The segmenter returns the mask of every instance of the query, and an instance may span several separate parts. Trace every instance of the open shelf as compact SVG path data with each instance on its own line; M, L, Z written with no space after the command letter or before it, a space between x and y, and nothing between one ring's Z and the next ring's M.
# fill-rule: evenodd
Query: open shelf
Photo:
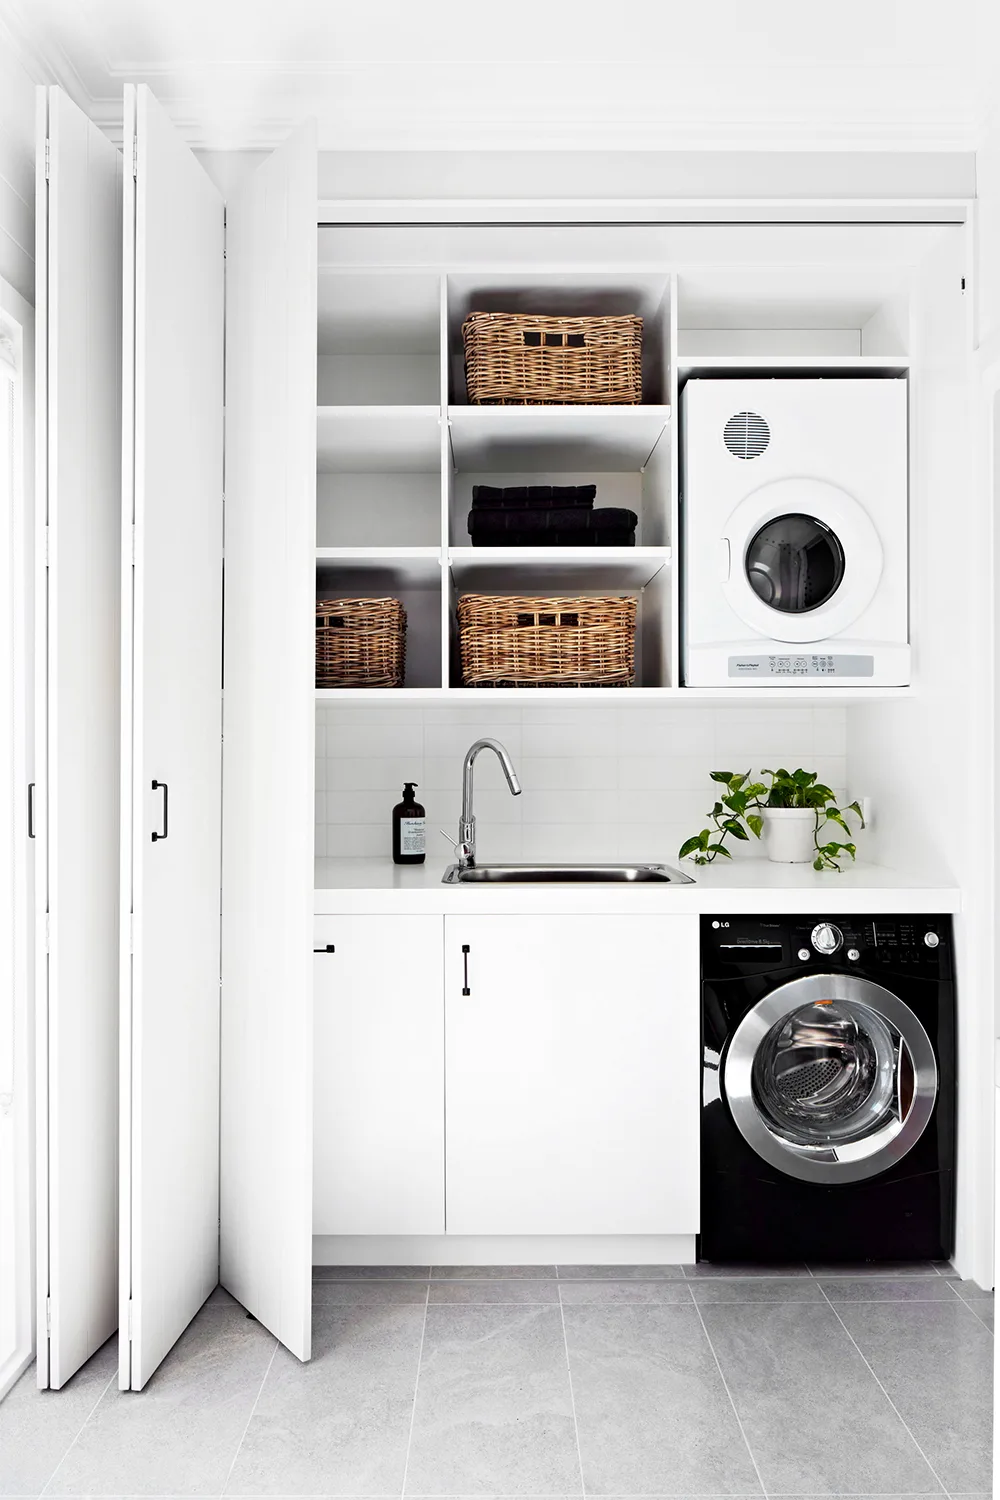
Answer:
M453 466L456 471L586 473L638 472L645 466L667 431L671 409L665 405L615 406L452 406L447 409Z
M448 559L456 589L460 592L504 593L508 592L605 593L630 592L645 587L670 561L670 548L595 548L469 548L449 548Z
M440 402L440 277L430 274L392 272L340 272L321 266L318 283L318 392L321 405L408 405Z
M668 400L670 345L670 276L661 272L624 271L614 274L581 270L545 271L529 274L500 270L450 274L446 277L449 401L454 405L467 405L462 324L471 311L525 313L559 316L603 315L607 316L638 315L643 318L642 376L644 402L656 405Z
M436 406L382 406L321 406L317 412L317 470L321 473L439 473L441 460L440 411Z
M399 598L407 614L407 636L405 681L403 691L441 688L442 572L439 548L369 549L318 549L316 567L316 598L392 597ZM389 691L384 689L317 689L317 694L338 698L347 691L368 694Z
M908 356L842 355L803 355L790 353L766 355L709 355L689 354L679 355L677 361L678 378L681 382L690 377L714 377L763 375L768 377L799 376L841 378L855 376L897 378L907 373L910 363Z

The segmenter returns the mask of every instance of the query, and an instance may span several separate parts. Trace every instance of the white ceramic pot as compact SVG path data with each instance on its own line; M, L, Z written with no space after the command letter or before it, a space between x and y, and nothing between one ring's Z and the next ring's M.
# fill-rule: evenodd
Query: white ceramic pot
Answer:
M784 863L811 863L815 856L814 836L815 814L811 808L765 808L760 810L764 823L764 839L767 856L770 861Z

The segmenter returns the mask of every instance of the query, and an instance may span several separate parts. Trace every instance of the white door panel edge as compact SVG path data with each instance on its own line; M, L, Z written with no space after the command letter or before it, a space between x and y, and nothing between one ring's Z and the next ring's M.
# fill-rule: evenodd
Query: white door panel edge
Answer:
M113 1332L117 1321L117 1220L119 601L120 368L122 167L120 154L59 88L38 89L36 203L37 324L36 691L36 866L37 1384L59 1389Z
M317 163L314 127L305 127L261 165L227 207L226 414L226 518L221 1097L221 1281L300 1360L311 1353L313 906L314 656L317 313Z
M123 674L122 914L120 1387L140 1390L218 1281L219 954L220 950L221 696L224 268L223 200L146 87L125 88L125 156L135 162L135 178L127 174L124 209L125 272L123 493L120 535L126 649Z

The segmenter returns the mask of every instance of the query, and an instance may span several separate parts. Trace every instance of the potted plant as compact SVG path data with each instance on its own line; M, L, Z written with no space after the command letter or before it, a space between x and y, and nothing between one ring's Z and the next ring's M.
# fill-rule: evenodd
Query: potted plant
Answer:
M865 825L860 806L856 801L840 809L831 789L819 783L817 773L799 769L791 773L784 769L760 771L761 780L750 781L750 772L711 771L711 779L725 788L708 815L713 825L683 842L678 857L691 857L697 865L711 864L718 856L733 857L724 842L729 835L740 842L765 835L768 858L776 862L803 863L811 861L815 870L842 870L838 860L846 854L855 859L856 849L847 815L855 815L862 829ZM848 842L822 838L830 823L848 835Z

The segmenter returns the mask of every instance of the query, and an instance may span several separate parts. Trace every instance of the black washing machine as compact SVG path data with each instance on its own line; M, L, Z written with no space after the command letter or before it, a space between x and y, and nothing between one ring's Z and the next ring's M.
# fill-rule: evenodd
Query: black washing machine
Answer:
M951 923L949 917L704 917L701 920L703 1054L700 1259L750 1262L948 1259L953 1251L956 1104L955 1005Z

